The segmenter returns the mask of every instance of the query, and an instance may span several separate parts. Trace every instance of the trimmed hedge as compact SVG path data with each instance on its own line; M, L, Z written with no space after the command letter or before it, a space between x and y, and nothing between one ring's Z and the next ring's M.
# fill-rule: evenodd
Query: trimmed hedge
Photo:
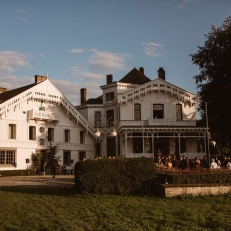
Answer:
M180 170L176 171L166 170L156 169L157 181L159 183L163 184L167 182L167 183L174 184L230 184L231 182L231 171L226 169L218 170L207 170L203 169L197 170L188 170L184 171Z
M143 193L149 191L152 187L153 183L152 182L156 177L154 167L154 160L147 158L136 158L132 159L111 159L89 160L77 162L75 166L75 185L79 192L83 193L110 194L122 194L139 193Z
M28 170L6 170L0 171L0 177L13 176L22 176L35 175L35 171L30 169Z

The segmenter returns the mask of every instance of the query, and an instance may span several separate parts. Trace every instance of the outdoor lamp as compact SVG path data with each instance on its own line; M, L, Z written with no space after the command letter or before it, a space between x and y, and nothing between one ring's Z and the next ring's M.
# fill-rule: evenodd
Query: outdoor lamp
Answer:
M100 133L99 129L95 129L97 130L94 132L94 137L96 138L100 137Z
M115 137L117 134L116 130L113 128L110 134L111 136Z

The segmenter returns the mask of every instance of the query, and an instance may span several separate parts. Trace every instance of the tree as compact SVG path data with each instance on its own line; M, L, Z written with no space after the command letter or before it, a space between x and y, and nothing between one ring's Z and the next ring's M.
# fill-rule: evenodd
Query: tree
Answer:
M50 143L49 141L49 147L46 151L47 157L47 165L50 166L51 166L52 159L55 157L56 157L58 163L60 160L60 155L58 158L56 155L58 151L59 145L60 144L52 145L51 141Z
M203 46L199 46L198 50L195 54L191 54L193 64L196 64L200 68L200 73L194 77L196 81L200 102L198 109L202 119L204 122L206 118L206 113L205 102L210 102L207 106L208 121L211 134L211 138L215 140L219 146L224 155L230 153L231 139L231 117L230 113L231 109L231 17L228 17L218 29L214 26L211 27L211 31L205 37L205 41Z

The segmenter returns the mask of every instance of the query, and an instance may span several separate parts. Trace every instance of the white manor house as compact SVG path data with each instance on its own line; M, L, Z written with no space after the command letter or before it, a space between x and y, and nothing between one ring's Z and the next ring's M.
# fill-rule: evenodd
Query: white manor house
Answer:
M31 158L31 154L39 150L44 151L48 148L50 143L59 146L57 156L60 156L61 164L72 169L74 163L83 159L93 159L97 156L102 158L106 157L127 158L142 157L155 158L160 154L166 155L174 154L178 157L184 155L191 159L196 156L203 157L206 152L206 128L196 126L196 113L197 95L182 89L170 83L165 80L165 72L163 68L159 68L158 77L152 80L145 76L143 66L138 69L133 69L118 82L114 81L112 75L106 75L106 85L100 86L103 95L93 98L87 99L87 88L80 89L81 105L76 106L72 105L60 91L51 83L47 77L36 75L34 83L23 87L7 91L7 89L0 87L0 170L26 169L28 166L27 161Z

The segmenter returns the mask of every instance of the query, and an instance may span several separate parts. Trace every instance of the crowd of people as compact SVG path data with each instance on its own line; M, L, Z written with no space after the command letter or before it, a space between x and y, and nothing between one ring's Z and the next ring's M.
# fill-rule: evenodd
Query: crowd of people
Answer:
M206 155L204 158L200 159L199 157L195 157L193 160L189 160L186 156L180 156L180 158L178 158L174 155L170 155L166 157L163 155L158 155L156 165L159 167L165 167L171 169L171 168L175 168L179 169L186 170L205 168L218 169L225 168L231 170L231 159L226 157L227 156L216 156L212 158L211 157L211 161L210 166L209 166Z

